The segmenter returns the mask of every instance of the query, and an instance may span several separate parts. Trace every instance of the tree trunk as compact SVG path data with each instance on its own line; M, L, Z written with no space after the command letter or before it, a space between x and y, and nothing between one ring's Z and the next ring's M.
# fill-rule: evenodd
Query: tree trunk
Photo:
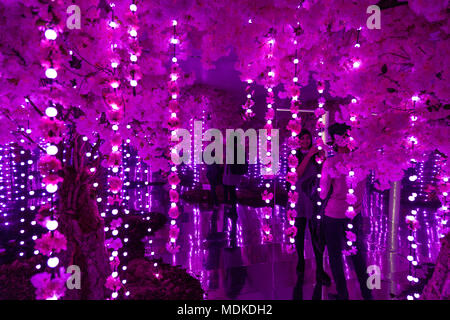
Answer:
M64 181L59 191L60 201L58 209L60 229L67 239L67 251L62 252L61 265L67 268L70 264L79 266L81 273L81 289L67 289L64 299L77 300L103 300L106 296L105 282L111 271L105 246L104 222L99 214L96 199L96 192L92 186L93 176L85 165L81 155L85 154L75 138L73 153L73 165L65 165L63 172Z

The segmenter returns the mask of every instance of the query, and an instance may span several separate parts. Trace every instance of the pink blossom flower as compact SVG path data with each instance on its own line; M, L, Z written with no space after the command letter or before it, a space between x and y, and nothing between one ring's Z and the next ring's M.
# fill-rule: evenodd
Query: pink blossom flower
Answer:
M293 119L289 121L287 127L286 127L289 131L296 132L294 133L299 134L300 133L302 129L301 120L297 119Z
M288 138L288 140L287 144L290 150L291 149L298 149L300 145L299 142L299 140L297 136L296 137L292 137L292 136Z
M405 221L408 226L409 229L414 231L418 229L420 226L419 222L418 221L414 216L409 215L405 217Z
M62 140L62 137L65 124L63 122L56 119L51 119L47 117L43 116L45 117L42 117L40 122L39 127L46 141L57 144L58 143Z
M269 108L271 109L267 109L265 117L266 120L272 120L274 118L275 114L275 112L273 108Z
M119 228L122 224L122 219L120 218L116 218L118 219L113 219L110 224L111 229L114 230Z
M119 152L113 152L108 156L107 161L107 166L110 167L117 167L121 165L122 161L122 154Z
M295 237L295 236L297 233L297 228L295 226L291 226L288 228L286 228L285 233L288 237Z
M353 210L346 210L345 214L347 218L352 219L356 216L356 212Z
M36 289L36 300L53 299L58 299L65 295L64 294L66 289L66 282L70 275L65 272L64 268L60 268L58 274L57 272L53 278L51 274L47 272L38 273L31 277L31 282Z
M298 199L298 192L294 191L289 191L288 194L288 201L291 203L297 203Z
M179 201L179 195L177 191L172 189L169 192L170 201L175 203Z
M168 212L169 217L173 219L177 219L179 217L180 213L179 208L178 210L178 206L174 206L176 207L171 207Z
M51 184L55 185L62 182L63 180L63 178L56 174L50 174L46 176L42 180L45 185Z
M348 193L346 197L346 201L351 205L352 205L356 204L357 200L357 197L353 194Z
M174 254L178 253L180 249L180 246L175 243L173 243L169 241L169 242L166 243L166 249L169 253Z
M120 191L122 188L123 182L123 180L116 176L112 176L108 178L108 180L109 190L115 193Z
M109 238L105 240L105 245L108 249L112 249L112 250L116 251L123 247L123 246L122 242L120 238Z
M39 160L38 164L39 172L43 175L48 175L56 172L62 169L61 161L54 156L48 155L43 155Z
M179 234L180 230L177 225L171 225L169 229L169 238L172 238L177 239Z
M294 209L288 209L287 212L287 217L289 221L290 221L294 220L297 216L297 211Z
M291 154L290 154L288 158L288 164L289 168L296 168L298 165L298 159L295 155Z
M345 248L342 252L345 256L349 256L354 255L357 253L357 248L354 246L351 247L351 248L347 250Z
M355 234L351 231L346 231L346 238L350 241L355 242L356 240L356 234Z
M178 185L180 182L180 180L177 173L173 172L171 173L170 173L168 177L168 181L170 185Z
M269 207L267 206L262 208L262 211L264 218L270 217L269 218L272 216L272 211L273 211L272 207Z
M49 256L53 252L59 253L62 250L66 250L67 241L64 235L59 232L60 231L54 230L56 231L46 233L41 236L42 237L35 241L35 249L40 250L38 251L44 255Z
M105 285L105 287L112 291L117 291L122 287L122 283L119 277L112 277L112 275L110 275L107 279Z
M293 186L297 182L298 176L296 172L288 172L287 176L286 177L286 181L292 184Z
M262 200L266 201L267 200L272 200L273 198L273 193L267 191L269 190L265 189L263 193L261 194L262 198Z

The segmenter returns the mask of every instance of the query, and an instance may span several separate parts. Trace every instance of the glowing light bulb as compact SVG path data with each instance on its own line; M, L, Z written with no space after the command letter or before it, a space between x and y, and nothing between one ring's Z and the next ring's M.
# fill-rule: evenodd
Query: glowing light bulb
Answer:
M137 37L137 31L135 29L131 29L129 33L131 37Z
M421 99L416 95L414 96L412 96L411 100L415 102L419 101Z
M47 70L46 68L45 74L47 78L51 79L55 79L57 76L57 71L53 68L48 68Z
M130 84L132 87L136 87L137 85L137 81L133 79L131 81L130 79Z
M357 60L358 61L354 61L353 64L353 68L357 69L358 68L361 66L361 61Z
M131 4L129 8L130 8L130 11L135 12L137 11L137 6L135 4Z
M112 81L111 83L111 87L115 89L117 89L119 86L119 82L117 81Z
M59 259L56 257L52 257L48 259L47 264L50 268L55 268L59 263Z
M53 145L51 145L46 148L46 151L49 156L50 155L56 155L58 153L58 149L57 146Z
M55 220L49 220L48 222L47 220L46 226L49 231L53 231L57 229L58 225L58 222Z
M133 62L136 62L137 60L137 56L135 54L131 54L130 56L130 60Z
M293 62L294 64L298 64L299 62L299 61L296 57Z
M58 188L58 186L54 184L49 184L45 186L47 187L46 188L47 192L52 193L56 192Z
M45 111L46 115L49 117L56 117L58 113L57 109L53 107L48 107Z
M52 29L49 29L45 31L45 37L49 40L55 40L57 37L57 33L56 31Z
M116 62L112 62L111 65L112 68L117 68L118 67L118 63Z

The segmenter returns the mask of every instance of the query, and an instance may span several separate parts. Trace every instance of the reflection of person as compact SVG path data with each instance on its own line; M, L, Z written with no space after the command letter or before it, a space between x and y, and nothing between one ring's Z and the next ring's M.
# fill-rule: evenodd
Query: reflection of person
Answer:
M316 290L313 299L321 299L321 288L322 284L329 286L331 284L331 280L324 270L323 265L323 256L325 245L325 238L319 223L315 217L315 195L318 184L317 174L320 173L320 167L314 158L318 153L317 147L313 145L311 133L305 129L300 132L299 137L300 147L296 153L299 160L299 165L297 169L298 179L296 185L296 191L298 192L297 215L296 221L297 233L295 239L298 256L297 273L297 282L293 295L294 299L302 299L302 293L305 269L304 243L306 224L308 224L311 236L312 245L316 262L316 284L320 290Z
M231 204L233 213L236 213L237 199L236 188L240 183L242 175L245 174L246 168L246 164L238 164L238 149L243 147L239 143L237 137L234 137L234 164L230 164L226 163L225 165L223 178L224 192L224 202ZM227 152L229 152L228 147L227 148Z
M212 164L207 165L206 174L206 176L209 182L211 189L210 191L213 205L214 207L218 207L219 203L216 191L217 186L221 183L221 169L220 165L216 163L212 163ZM216 156L214 151L211 153L212 157Z
M335 156L326 160L323 167L320 185L321 189L320 196L324 200L328 195L329 197L324 213L324 223L326 242L328 250L329 261L337 291L337 299L348 300L348 293L343 265L343 259L342 252L345 239L345 231L350 221L353 226L352 231L356 234L357 238L355 245L357 249L357 253L351 257L358 280L363 298L367 300L372 299L372 295L366 284L367 279L365 253L365 247L363 242L361 209L365 185L365 181L360 181L354 189L354 194L357 198L357 203L353 205L356 215L352 221L346 217L346 212L348 205L346 200L348 187L346 181L346 176L337 172L336 166L344 161L343 155L350 152L350 150L347 145L349 127L344 124L336 123L329 127L328 131L337 152Z

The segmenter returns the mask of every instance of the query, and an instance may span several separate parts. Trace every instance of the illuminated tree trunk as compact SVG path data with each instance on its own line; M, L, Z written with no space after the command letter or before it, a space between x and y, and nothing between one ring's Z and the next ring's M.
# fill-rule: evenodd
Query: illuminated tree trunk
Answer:
M100 157L95 165L90 164L88 169L85 163L85 144L77 135L66 152L72 153L72 160L70 165L64 165L63 170L64 181L60 189L59 221L62 232L67 237L67 250L62 258L62 266L77 265L81 272L81 289L67 289L64 299L73 299L92 300L105 298L105 284L110 268L104 241L104 222L99 214L96 199L96 193L92 186L94 175L89 171L89 167L96 167L96 173L99 169Z

